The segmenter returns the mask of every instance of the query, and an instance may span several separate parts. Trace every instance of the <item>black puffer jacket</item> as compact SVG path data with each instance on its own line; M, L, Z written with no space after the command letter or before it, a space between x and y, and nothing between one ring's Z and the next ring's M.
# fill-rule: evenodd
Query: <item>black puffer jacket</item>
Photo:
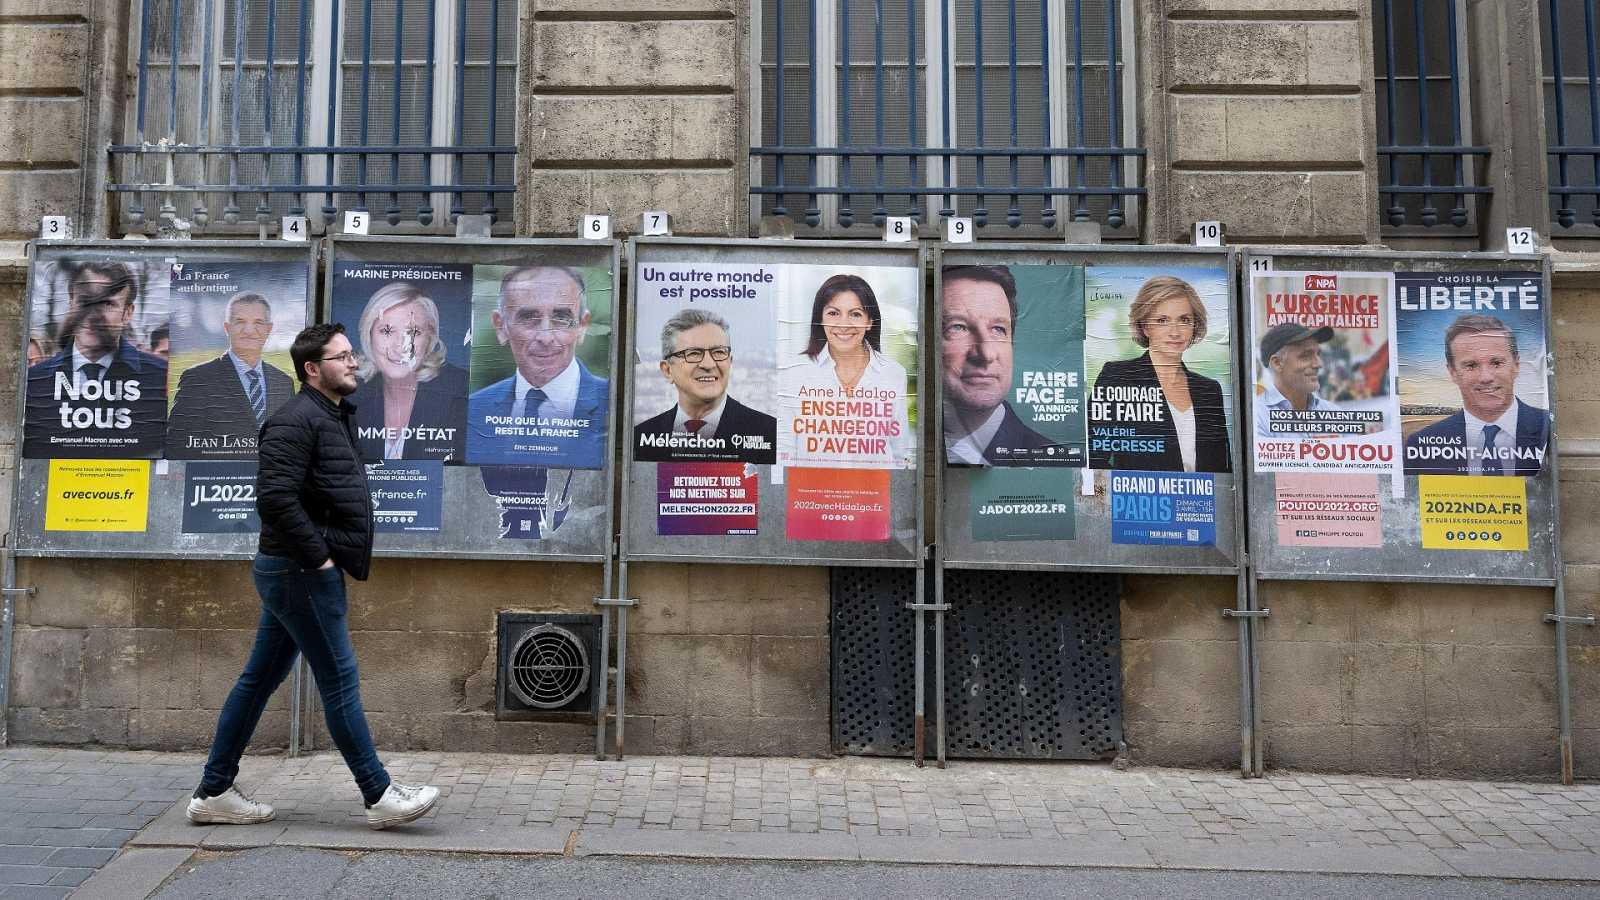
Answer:
M313 388L303 386L299 394L270 416L263 427L260 438L256 498L262 526L258 547L261 553L295 559L304 569L316 569L331 557L335 564L357 580L365 580L370 568L373 528L372 508L365 467L358 452L352 423L356 407L344 400L337 405Z

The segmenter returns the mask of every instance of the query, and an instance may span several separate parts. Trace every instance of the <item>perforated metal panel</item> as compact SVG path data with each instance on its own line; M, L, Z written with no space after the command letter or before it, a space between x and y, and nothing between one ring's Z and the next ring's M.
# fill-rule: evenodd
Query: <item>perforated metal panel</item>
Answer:
M946 619L946 703L948 756L974 758L1099 759L1115 755L1122 736L1119 579L1112 575L1037 572L948 570L944 586L952 609ZM914 744L914 614L903 607L912 599L914 574L901 570L833 569L833 735L837 752L873 755L909 755ZM929 739L934 719L932 614L927 615Z

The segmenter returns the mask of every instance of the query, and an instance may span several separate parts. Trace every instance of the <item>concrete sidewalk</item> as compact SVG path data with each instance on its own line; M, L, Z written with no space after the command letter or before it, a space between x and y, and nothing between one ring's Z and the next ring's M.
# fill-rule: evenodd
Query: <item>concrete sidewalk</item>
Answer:
M445 793L435 811L412 827L370 832L351 778L337 754L248 757L239 780L242 790L279 808L279 820L262 826L190 826L180 804L200 777L201 755L13 748L0 752L0 807L12 824L0 833L0 898L63 895L87 877L79 896L145 896L194 852L277 845L356 850L398 849L451 852L1124 867L1600 880L1600 787L1280 774L1248 781L1228 773L1164 769L1118 771L1103 765L953 762L948 770L916 769L908 761L853 758L822 760L664 757L601 763L586 757L415 753L386 755L396 780L437 784ZM90 879L123 841L129 849Z

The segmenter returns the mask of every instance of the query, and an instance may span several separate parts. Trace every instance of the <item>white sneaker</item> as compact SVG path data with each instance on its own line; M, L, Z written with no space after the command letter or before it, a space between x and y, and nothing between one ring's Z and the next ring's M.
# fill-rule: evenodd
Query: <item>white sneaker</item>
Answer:
M409 823L421 817L433 808L439 796L438 788L425 785L413 786L392 782L377 803L367 807L366 812L369 826L377 831L394 826Z
M224 793L213 797L191 796L186 811L186 818L194 824L257 824L272 820L275 816L275 811L270 805L250 800L235 787L230 786Z

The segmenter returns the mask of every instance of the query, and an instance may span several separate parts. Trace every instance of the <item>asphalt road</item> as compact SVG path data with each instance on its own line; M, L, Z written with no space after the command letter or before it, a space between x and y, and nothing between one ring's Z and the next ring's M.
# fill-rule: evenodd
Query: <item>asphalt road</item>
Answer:
M940 897L1004 900L1039 898L1232 900L1254 897L1306 900L1383 900L1424 897L1434 900L1461 898L1593 900L1598 894L1594 883L1513 881L1483 879L1097 869L1056 869L844 863L792 863L634 860L611 858L542 858L385 852L344 853L309 849L267 848L233 853L202 853L181 868L154 896L165 900L276 896L303 898L541 898L627 898L631 900L712 900L716 898L871 898L875 900L923 900Z

